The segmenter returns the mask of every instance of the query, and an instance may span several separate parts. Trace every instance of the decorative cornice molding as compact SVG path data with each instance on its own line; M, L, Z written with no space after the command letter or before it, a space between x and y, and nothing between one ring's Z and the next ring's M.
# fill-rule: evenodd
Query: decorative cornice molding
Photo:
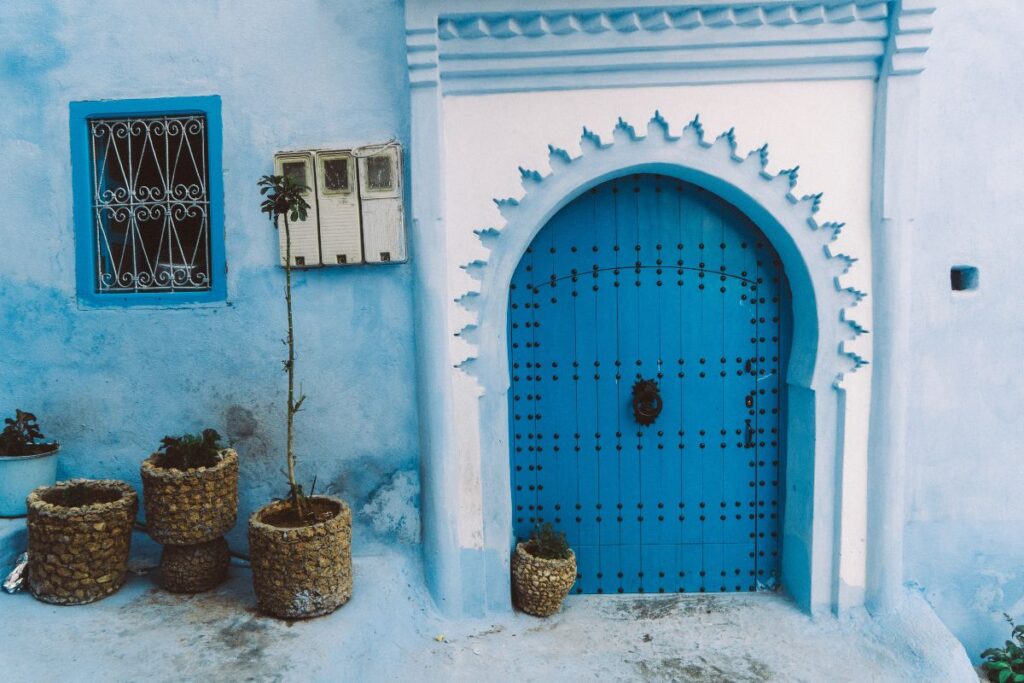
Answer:
M884 21L889 15L889 1L885 0L863 4L852 2L837 5L794 3L784 6L774 6L699 8L671 8L613 11L600 11L512 13L504 15L448 16L439 21L438 35L443 40L491 38L505 39L519 36L538 37L546 35L595 34L608 32L631 33L638 31L690 30L704 28L810 25L864 21Z
M925 69L925 55L928 50L933 26L933 15L936 9L934 0L902 0L898 5L898 10L892 22L889 53L889 74L897 76L918 74Z
M520 9L513 0L488 2L482 7L456 0L432 0L429 8L416 6L415 21L406 31L410 82L413 88L440 86L444 95L469 95L548 90L809 80L876 79L885 69L888 75L914 74L923 70L936 0L775 0L745 1L709 0L696 7L690 0L662 0L662 6L642 8L615 5L613 0L587 0L589 6L578 9L550 9L554 2L531 0L534 9Z
M410 83L412 88L436 86L438 79L438 58L437 35L436 31L432 29L407 29L406 34L407 61Z

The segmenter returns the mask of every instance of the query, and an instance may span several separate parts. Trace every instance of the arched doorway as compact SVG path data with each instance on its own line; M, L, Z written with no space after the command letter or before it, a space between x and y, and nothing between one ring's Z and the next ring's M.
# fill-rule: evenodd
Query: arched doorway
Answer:
M536 235L512 276L509 299L509 410L513 531L520 538L543 520L564 531L578 556L579 578L573 591L585 593L748 591L778 586L786 420L785 379L791 335L791 297L779 257L752 221L730 204L702 188L665 175L637 174L608 181L585 192L559 211ZM650 425L640 425L633 406L634 384L648 379L656 384L660 411Z

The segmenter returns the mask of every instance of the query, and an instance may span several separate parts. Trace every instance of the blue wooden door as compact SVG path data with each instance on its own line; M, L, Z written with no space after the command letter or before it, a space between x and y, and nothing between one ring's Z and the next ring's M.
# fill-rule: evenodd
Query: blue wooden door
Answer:
M510 290L510 413L513 521L516 538L525 538L537 523L548 521L565 533L577 554L579 575L574 591L584 593L744 591L776 587L779 569L780 477L784 445L784 381L791 325L789 289L776 253L754 224L731 205L698 187L659 175L634 175L607 182L569 203L540 231L517 268ZM663 409L650 426L638 424L632 404L633 386L639 379L656 381Z

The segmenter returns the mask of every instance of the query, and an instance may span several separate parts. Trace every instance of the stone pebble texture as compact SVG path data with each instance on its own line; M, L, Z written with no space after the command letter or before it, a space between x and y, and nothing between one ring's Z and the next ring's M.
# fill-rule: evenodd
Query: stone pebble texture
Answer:
M258 608L265 613L281 618L296 619L319 616L330 613L350 599L353 586L351 552L352 520L350 507L336 497L316 496L309 499L315 501L326 501L337 506L338 514L326 521L298 528L282 528L261 521L287 508L290 503L282 501L269 504L252 515L249 524L250 557Z
M220 461L212 467L191 468L185 471L158 466L159 454L150 455L141 465L141 476L143 484L143 497L148 533L155 540L164 545L183 546L205 543L225 535L234 525L237 519L239 458L234 449L226 449L220 452Z
M34 490L28 497L28 527L29 547L28 586L33 595L41 601L63 605L75 605L93 602L116 592L124 582L130 548L132 531L138 507L137 495L128 484L114 480L88 480L78 479ZM73 487L81 487L89 491L115 499L74 508L49 502L59 499L63 492Z
M519 609L534 616L545 617L555 614L559 609L577 577L577 568L575 555L571 550L569 559L546 559L533 556L526 549L524 543L518 543L512 558L513 601Z
M166 590L176 593L198 593L212 589L225 580L230 559L230 551L226 540L221 536L209 542L184 546L165 545L162 551L158 579L160 586Z

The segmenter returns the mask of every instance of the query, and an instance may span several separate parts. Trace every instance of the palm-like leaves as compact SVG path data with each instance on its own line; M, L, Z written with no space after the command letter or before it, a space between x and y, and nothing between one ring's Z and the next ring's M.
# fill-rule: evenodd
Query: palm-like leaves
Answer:
M310 206L302 195L310 190L307 186L297 183L290 176L274 175L265 175L259 180L260 194L265 197L260 206L263 213L267 213L270 220L276 223L278 216L287 216L289 220L294 221L305 220Z

